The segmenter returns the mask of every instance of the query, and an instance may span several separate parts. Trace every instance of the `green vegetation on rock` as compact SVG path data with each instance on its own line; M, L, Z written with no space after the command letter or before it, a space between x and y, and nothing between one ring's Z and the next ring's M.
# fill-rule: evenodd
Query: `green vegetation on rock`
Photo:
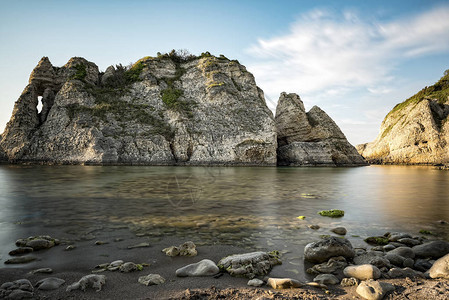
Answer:
M124 72L124 76L126 80L126 83L130 84L131 83L136 82L141 80L140 77L140 75L145 66L143 62L140 60L137 62L130 68Z
M427 230L422 229L420 230L419 231L420 234L429 235L433 235L433 233L432 232Z
M73 79L84 81L85 77L87 76L87 72L86 65L82 64L78 64L74 66L76 73L72 76L72 80Z
M333 218L342 217L344 216L344 212L345 211L336 209L333 209L329 210L325 210L318 212L319 215L324 216L330 217Z
M389 239L388 238L383 236L378 236L380 237L369 237L364 240L366 243L374 245L387 245L389 243Z

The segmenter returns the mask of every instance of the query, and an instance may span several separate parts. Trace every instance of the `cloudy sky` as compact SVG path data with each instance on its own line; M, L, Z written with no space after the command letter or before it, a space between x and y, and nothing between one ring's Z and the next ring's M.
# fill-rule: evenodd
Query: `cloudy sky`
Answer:
M0 132L11 116L14 103L27 83L29 74L42 56L48 56L54 65L61 66L74 56L81 56L96 63L102 71L110 65L121 63L125 65L142 57L176 49L187 49L195 55L207 50L216 55L222 54L232 59L237 59L255 75L257 83L265 92L268 105L273 111L281 91L299 93L307 109L317 104L336 121L352 144L372 141L377 135L381 121L389 110L424 87L435 83L449 67L449 1L380 1L186 1L88 0L66 1L62 0L18 1L0 1Z

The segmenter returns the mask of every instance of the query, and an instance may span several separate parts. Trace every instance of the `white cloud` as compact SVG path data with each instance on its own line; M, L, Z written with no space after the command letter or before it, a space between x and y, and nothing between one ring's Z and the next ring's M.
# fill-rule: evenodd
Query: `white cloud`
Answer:
M335 94L350 93L352 89L363 88L375 94L386 94L390 90L386 87L393 78L391 74L396 64L407 58L449 51L449 6L444 6L416 15L388 22L370 22L359 16L356 12L347 10L337 14L324 10L315 10L301 16L290 28L286 34L268 39L259 39L257 44L247 50L258 58L258 63L249 66L261 86L269 96L275 97L282 91L298 92L305 95L320 93Z

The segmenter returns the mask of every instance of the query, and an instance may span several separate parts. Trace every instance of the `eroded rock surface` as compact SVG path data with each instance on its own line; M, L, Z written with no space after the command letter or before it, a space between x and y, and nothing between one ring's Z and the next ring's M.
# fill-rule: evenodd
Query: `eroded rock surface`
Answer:
M238 254L229 256L222 259L217 264L219 268L229 273L230 275L251 278L266 275L272 268L274 266L281 263L278 256L274 254L263 252L250 252L252 253Z
M322 110L316 106L306 113L303 103L298 95L293 93L288 94L284 92L280 96L276 110L276 126L278 146L278 165L311 166L321 165L324 166L337 166L344 165L348 166L365 165L366 163L362 157L358 154L356 149L349 143L344 135L334 121Z

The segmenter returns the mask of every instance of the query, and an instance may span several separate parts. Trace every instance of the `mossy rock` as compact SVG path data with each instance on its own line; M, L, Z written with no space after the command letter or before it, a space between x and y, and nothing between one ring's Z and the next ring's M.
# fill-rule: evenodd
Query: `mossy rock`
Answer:
M344 216L344 212L345 211L336 209L333 209L329 210L325 210L318 212L319 215L324 216L330 217L333 218L343 217Z
M389 239L387 237L381 236L377 236L379 237L369 237L364 240L367 243L373 245L387 245L389 243Z

